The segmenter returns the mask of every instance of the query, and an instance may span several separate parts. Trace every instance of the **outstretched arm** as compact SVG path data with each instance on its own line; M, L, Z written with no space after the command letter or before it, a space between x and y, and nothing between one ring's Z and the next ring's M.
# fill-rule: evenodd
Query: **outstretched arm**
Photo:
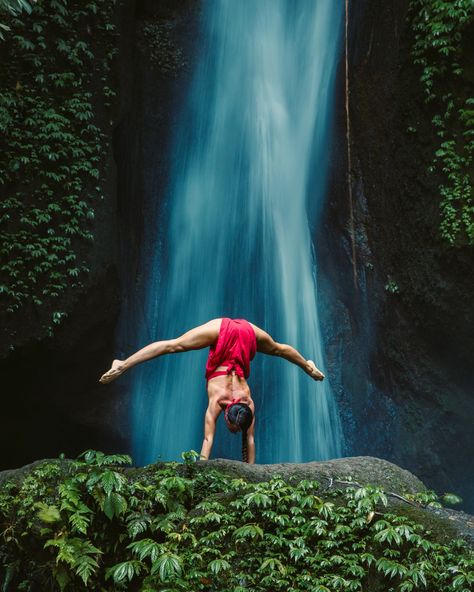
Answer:
M210 403L205 415L204 436L202 447L200 455L203 460L208 460L210 456L213 444L214 437L216 428L216 422L221 410L219 406L214 404L213 406Z
M255 422L255 416L253 421L247 432L247 462L250 464L255 464L255 455L256 457L255 450L254 430Z
M135 353L125 360L114 360L111 369L100 378L101 383L108 383L117 378L127 370L136 365L149 360L166 354L183 352L191 350L200 349L210 346L218 337L220 327L221 319L215 319L205 324L190 330L181 336L175 339L159 341L149 344Z
M299 366L309 375L315 380L324 380L324 375L316 366L312 360L306 360L296 349L289 345L276 342L273 339L269 334L254 325L253 326L256 334L257 344L257 351L270 355L279 356Z

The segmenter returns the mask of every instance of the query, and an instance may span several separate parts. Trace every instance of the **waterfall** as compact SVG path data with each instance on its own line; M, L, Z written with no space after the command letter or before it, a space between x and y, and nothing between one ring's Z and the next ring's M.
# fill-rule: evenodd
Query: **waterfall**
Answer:
M336 64L341 50L342 0L208 0L203 7L199 58L174 143L172 179L166 196L161 196L156 218L147 220L149 239L142 267L147 276L146 294L142 295L146 326L137 326L134 340L139 347L152 340L172 338L215 317L245 318L266 330L279 342L291 344L324 370L324 353L321 346L316 278L317 218L324 201L328 145ZM249 382L256 408L256 440L257 462L298 462L331 458L340 455L342 435L329 377L322 383L312 381L301 369L281 359L257 354L252 366ZM132 398L134 459L140 463L179 458L181 451L200 448L207 400L204 370L207 350L164 357L133 369L127 378ZM230 434L223 425L219 425L212 455L239 458L240 438Z

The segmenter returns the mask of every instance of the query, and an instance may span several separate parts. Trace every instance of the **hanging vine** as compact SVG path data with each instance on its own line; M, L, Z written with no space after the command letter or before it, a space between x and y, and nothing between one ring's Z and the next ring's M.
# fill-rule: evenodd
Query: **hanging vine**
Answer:
M107 149L106 124L96 114L94 105L102 103L109 106L115 93L110 86L111 61L116 50L113 20L113 12L116 1L45 0L31 4L31 14L16 11L3 13L4 39L0 44L2 68L0 75L0 189L2 196L0 212L0 296L2 307L10 313L21 311L27 306L42 307L46 305L50 315L50 326L59 323L66 314L60 310L60 297L70 288L78 288L88 272L87 246L94 238L94 209L103 197L101 174L105 168Z
M441 183L439 188L441 221L440 226L441 236L451 245L474 245L474 197L473 193L474 173L474 102L472 61L466 50L469 38L474 34L474 0L411 0L409 16L414 34L412 53L415 64L421 67L421 80L424 90L426 103L436 112L432 119L438 140L436 149L429 172L439 176Z

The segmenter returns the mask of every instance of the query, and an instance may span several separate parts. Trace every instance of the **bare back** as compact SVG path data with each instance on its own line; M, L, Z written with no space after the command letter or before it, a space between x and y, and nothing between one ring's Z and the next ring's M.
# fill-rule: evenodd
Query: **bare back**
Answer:
M253 412L255 411L250 389L246 380L238 376L234 373L229 375L217 376L208 381L207 387L209 402L209 406L213 409L214 413L220 413L220 411L225 409L227 405L236 399L240 399L241 402L247 404ZM225 367L218 367L224 371Z

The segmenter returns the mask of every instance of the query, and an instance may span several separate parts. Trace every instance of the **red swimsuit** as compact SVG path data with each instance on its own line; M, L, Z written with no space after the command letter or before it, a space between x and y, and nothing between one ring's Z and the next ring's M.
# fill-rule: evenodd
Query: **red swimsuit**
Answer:
M206 365L206 378L208 381L216 376L227 375L235 371L236 375L242 378L248 378L250 371L250 362L256 354L256 340L255 331L248 321L241 319L237 319L223 318L217 340L210 348L208 359ZM215 370L220 366L226 366L225 370Z

